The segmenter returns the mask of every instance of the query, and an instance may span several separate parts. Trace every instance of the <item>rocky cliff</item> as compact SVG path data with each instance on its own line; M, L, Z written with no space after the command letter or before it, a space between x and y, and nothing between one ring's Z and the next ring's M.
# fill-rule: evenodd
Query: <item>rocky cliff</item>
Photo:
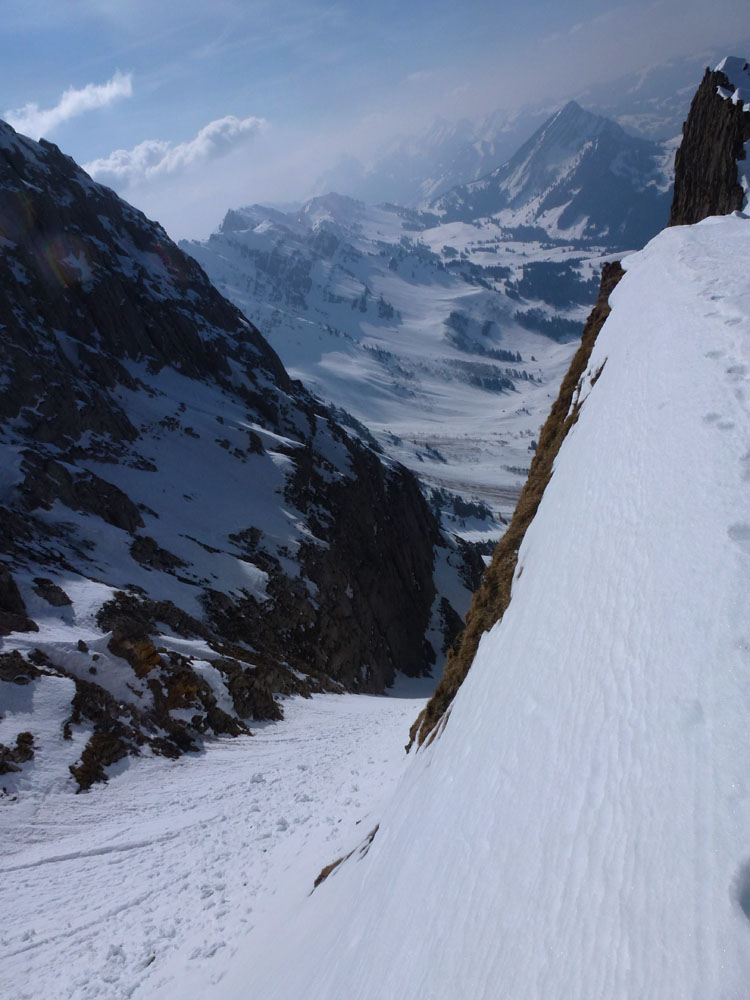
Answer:
M737 94L741 81L728 76L744 76L748 66L746 62L735 58L722 61L715 71L707 69L693 100L684 126L682 143L676 154L674 192L669 225L693 224L708 216L725 214L742 209L745 193L739 178L738 163L747 160L744 145L750 138L750 106Z
M292 379L258 331L214 289L197 264L173 245L161 228L89 178L52 144L31 142L4 124L0 126L0 460L0 706L4 686L72 681L58 749L82 788L106 775L107 766L145 746L170 755L198 746L202 733L241 733L251 719L281 717L274 694L320 690L382 691L398 669L415 676L427 672L435 656L424 634L442 617L432 575L435 546L447 545L411 474L341 427L330 410ZM8 770L23 770L7 747Z

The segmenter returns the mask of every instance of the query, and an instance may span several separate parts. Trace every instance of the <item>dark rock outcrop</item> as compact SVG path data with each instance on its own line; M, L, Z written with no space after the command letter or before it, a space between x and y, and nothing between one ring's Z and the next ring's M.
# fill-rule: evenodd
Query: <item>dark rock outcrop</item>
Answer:
M744 193L738 181L737 162L745 159L744 145L750 138L750 112L743 111L742 101L735 103L719 94L718 87L730 92L735 88L724 72L707 70L695 95L687 119L684 124L682 143L676 154L674 190L669 225L687 225L696 223L709 216L726 214L742 209Z
M26 607L15 580L7 567L0 564L0 635L7 635L17 631L23 632L38 631L38 626L28 618Z
M134 540L130 548L130 553L133 558L142 565L158 570L169 571L187 565L183 560L159 546L155 540L148 536L139 535Z
M137 507L122 490L92 473L75 476L61 463L29 450L25 455L22 467L27 474L19 488L29 510L41 508L49 510L55 501L59 500L70 509L95 514L113 526L132 533L144 523Z
M21 770L20 765L34 758L33 734L27 731L17 734L15 747L10 748L0 743L0 775Z
M53 607L61 607L70 606L72 603L70 598L61 587L48 578L36 577L33 582L33 589L40 597Z
M18 651L14 650L9 653L0 653L0 681L18 684L22 686L28 684L41 674L38 667L26 660Z

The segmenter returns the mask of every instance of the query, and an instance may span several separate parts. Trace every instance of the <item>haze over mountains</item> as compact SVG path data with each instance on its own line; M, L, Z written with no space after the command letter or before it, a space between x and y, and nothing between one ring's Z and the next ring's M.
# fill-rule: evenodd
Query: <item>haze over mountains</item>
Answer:
M615 121L632 135L660 142L678 137L698 80L707 65L716 65L724 54L724 49L707 49L688 56L661 61L636 73L630 73L611 81L552 97L548 101L510 110L499 108L477 120L440 118L426 130L393 141L366 163L350 155L318 179L314 194L323 194L334 191L371 203L388 201L414 208L443 195L452 187L477 180L508 160L554 112L571 99L590 111ZM750 49L749 39L736 45L739 52Z
M750 151L748 63L735 57L704 76L690 110L670 202L669 150L571 102L551 114L505 163L416 207L368 204L337 193L312 198L298 211L233 207L211 239L175 247L161 228L89 178L50 142L33 143L0 123L0 278L4 291L0 348L0 776L4 877L0 885L0 991L21 998L272 1000L519 998L742 997L750 968L750 796L747 791L750 512L747 504L750 381L747 183L738 167ZM419 680L447 656L448 670L426 706ZM418 709L417 750L405 761L400 749ZM487 566L479 556L505 530ZM461 616L478 582L462 636Z
M229 211L217 232L205 241L182 242L216 284L267 336L289 369L324 398L346 409L371 430L387 453L412 469L429 488L448 523L468 539L492 537L494 522L458 524L452 508L477 500L506 520L512 513L550 397L568 364L586 314L595 298L601 261L614 252L639 247L668 220L674 144L633 138L616 124L570 103L549 118L508 162L479 181L456 187L421 211L387 204L374 207L333 193L313 199L295 213L255 206Z

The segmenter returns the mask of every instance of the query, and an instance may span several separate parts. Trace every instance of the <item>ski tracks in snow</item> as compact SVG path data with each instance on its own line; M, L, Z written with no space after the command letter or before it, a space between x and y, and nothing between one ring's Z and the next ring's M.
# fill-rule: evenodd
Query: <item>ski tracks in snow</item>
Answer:
M368 813L391 788L404 762L403 749L409 726L424 702L416 698L346 696L286 700L286 721L258 727L255 736L215 742L205 753L170 762L156 759L136 761L105 786L79 796L68 791L3 802L2 867L0 879L0 994L22 1000L92 998L109 999L175 997L187 978L193 988L217 983L242 938L283 899L306 896L320 868L349 850L366 831Z

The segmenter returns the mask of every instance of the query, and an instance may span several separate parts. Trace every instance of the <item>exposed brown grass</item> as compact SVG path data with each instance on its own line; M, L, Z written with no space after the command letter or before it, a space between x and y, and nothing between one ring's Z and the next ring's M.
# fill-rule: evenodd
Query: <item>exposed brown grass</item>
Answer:
M444 672L432 697L411 728L408 751L416 740L420 747L428 737L434 738L436 728L442 719L447 721L447 712L474 659L481 636L503 617L511 598L511 587L517 564L519 548L529 525L533 519L552 474L553 464L564 438L577 419L581 404L579 400L581 378L585 373L596 338L610 311L607 298L624 273L619 261L603 265L598 299L585 324L581 344L562 383L558 396L542 429L527 481L521 494L509 528L497 546L467 615L464 629L449 652ZM601 372L601 367L592 380L596 380Z
M362 843L356 847L346 855L341 857L324 867L314 881L313 891L328 878L331 873L356 853L360 859L366 856L379 828L379 823L370 832Z
M314 888L316 888L325 881L332 872L348 858L352 855L350 854L341 857L323 868L314 881Z

